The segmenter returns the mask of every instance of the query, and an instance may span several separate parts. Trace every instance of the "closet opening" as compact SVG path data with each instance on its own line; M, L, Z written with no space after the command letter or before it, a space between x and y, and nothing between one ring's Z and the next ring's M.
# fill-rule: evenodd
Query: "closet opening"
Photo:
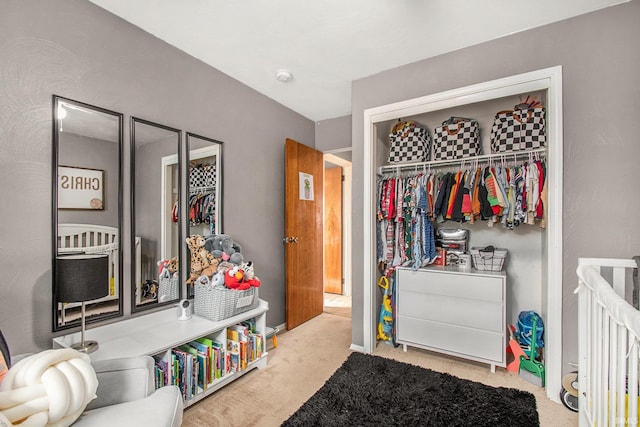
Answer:
M482 154L490 153L489 141L490 125L496 112L519 103L520 97L532 94L542 99L546 110L547 149L539 155L546 160L548 190L544 228L530 225L512 230L494 229L483 222L471 224L448 222L443 227L470 229L470 246L484 246L491 245L509 248L506 269L507 274L506 321L512 324L519 311L532 309L541 314L545 322L545 344L544 353L547 397L557 402L561 386L562 362L562 113L561 67L554 67L364 110L364 202L363 219L364 223L363 282L363 351L373 353L377 344L375 333L380 304L380 300L376 287L378 275L376 263L376 196L379 173L383 173L387 160L389 131L398 119L412 119L431 128L452 116L472 117L481 124ZM450 167L457 168L464 166L460 162ZM482 161L497 161L493 158Z

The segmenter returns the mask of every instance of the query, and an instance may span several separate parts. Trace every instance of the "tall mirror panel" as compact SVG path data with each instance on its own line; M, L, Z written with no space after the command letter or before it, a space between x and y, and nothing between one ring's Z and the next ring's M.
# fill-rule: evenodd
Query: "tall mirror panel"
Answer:
M188 173L187 192L189 198L188 203L188 235L200 235L206 237L222 233L222 226L221 222L222 214L222 142L209 138L187 132ZM192 297L192 287L188 286L186 292L187 297Z
M53 237L53 331L79 326L83 315L87 323L122 315L122 256L121 245L122 191L122 114L54 95L53 100L53 195L52 199ZM83 274L82 269L90 265L93 258L100 258L102 274L95 280L84 280L92 274Z
M138 311L173 302L181 298L180 244L183 240L181 210L181 167L181 132L177 129L133 117L131 121L131 148L132 204L131 218L132 228L132 311Z

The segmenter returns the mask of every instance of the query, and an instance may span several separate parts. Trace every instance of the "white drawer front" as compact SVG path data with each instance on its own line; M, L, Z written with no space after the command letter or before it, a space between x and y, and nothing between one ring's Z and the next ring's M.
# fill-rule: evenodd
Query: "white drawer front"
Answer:
M473 300L464 298L444 296L422 292L403 291L398 294L397 310L404 317L410 317L461 326L501 333L505 330L506 324L503 315L503 307L501 302Z
M499 333L485 331L412 318L397 316L397 340L402 343L421 345L450 352L458 353L462 356L467 356L489 360L500 364L504 363L505 353L505 347L504 336Z
M501 275L493 277L470 274L450 274L442 272L425 270L419 270L415 271L404 269L398 269L398 292L411 291L484 301L503 302L503 287L504 279Z

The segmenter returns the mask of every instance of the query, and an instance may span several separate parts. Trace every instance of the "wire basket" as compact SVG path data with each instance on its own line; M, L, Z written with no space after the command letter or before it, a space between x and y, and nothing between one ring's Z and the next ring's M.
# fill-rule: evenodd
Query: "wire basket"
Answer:
M252 287L246 290L240 291L217 286L209 286L196 281L194 285L194 313L199 316L207 318L214 321L219 321L258 307L259 301L259 293L257 287Z
M471 253L475 270L484 271L495 271L497 272L502 271L504 261L507 255L508 250L500 248L495 248L491 245L486 247L471 247Z

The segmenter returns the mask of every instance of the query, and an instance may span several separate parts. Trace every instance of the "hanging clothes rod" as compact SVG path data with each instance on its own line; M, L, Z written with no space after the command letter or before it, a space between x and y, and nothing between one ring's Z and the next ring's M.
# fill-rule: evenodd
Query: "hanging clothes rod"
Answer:
M547 151L547 147L516 152L504 153L499 153L480 155L462 159L442 160L419 162L406 163L391 165L383 165L378 168L378 175L381 175L385 172L397 172L410 169L417 170L421 168L434 166L461 165L466 163L471 164L477 162L495 159L503 159L507 161L520 159L528 157L531 155L540 153L545 154Z

